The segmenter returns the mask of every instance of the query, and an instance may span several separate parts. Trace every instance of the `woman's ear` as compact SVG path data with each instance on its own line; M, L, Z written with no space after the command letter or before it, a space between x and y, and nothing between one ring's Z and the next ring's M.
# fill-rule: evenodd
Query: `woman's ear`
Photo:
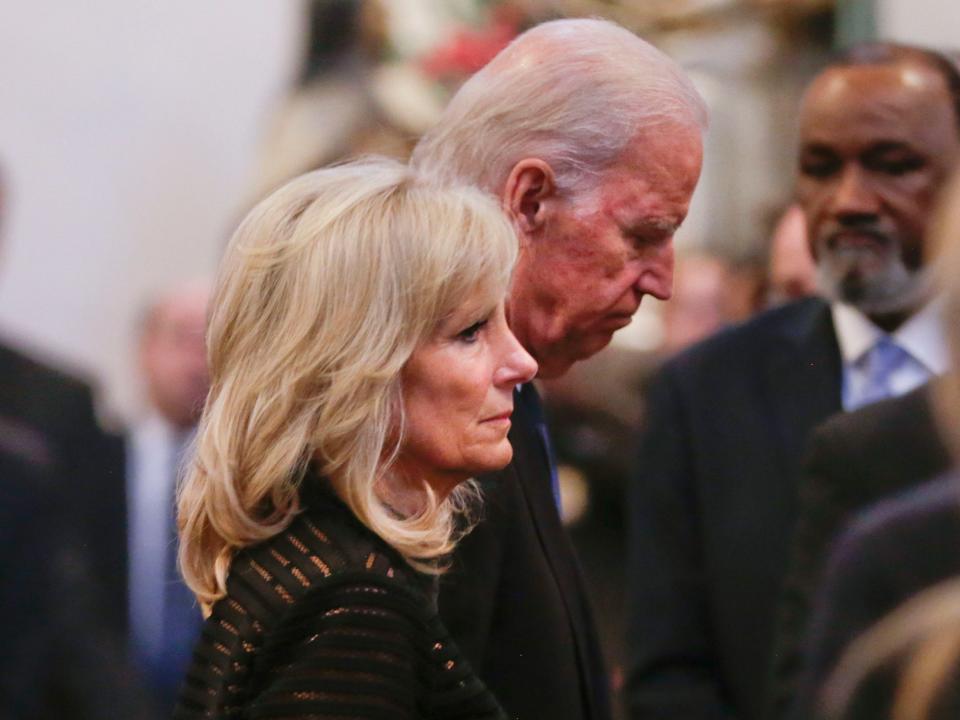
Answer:
M556 195L556 187L554 173L549 164L537 158L528 158L520 161L513 167L505 183L502 201L504 208L518 229L528 234L534 233L543 227L547 211L545 202Z

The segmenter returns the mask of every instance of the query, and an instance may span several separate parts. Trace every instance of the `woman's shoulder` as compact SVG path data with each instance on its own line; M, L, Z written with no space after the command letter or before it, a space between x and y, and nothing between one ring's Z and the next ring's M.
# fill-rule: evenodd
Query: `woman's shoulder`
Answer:
M286 529L264 542L240 552L233 561L227 586L227 599L232 597L242 602L254 599L274 613L282 613L292 605L324 588L333 588L353 584L371 584L384 592L397 593L422 591L423 585L417 575L390 546L363 526L352 516L334 507L322 506L307 508L295 517Z
M336 512L307 507L284 530L265 541L238 552L231 565L225 596L214 604L197 649L183 701L186 709L217 707L224 717L233 717L230 710L244 706L268 669L283 664L277 659L322 631L358 638L380 626L422 638L433 627L428 601L416 591L410 572L382 541ZM188 713L179 717L195 717Z

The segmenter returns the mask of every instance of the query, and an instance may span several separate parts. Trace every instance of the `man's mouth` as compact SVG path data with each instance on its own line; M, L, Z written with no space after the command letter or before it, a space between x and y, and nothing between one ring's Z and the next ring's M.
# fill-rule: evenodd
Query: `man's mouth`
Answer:
M834 232L828 235L825 244L826 248L835 252L868 250L873 251L880 251L892 246L892 241L888 235L874 230L859 229L855 230L842 230Z

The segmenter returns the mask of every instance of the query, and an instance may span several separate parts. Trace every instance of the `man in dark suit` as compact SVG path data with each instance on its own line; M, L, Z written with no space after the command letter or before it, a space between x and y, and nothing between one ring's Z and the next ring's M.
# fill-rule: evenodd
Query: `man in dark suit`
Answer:
M633 718L764 718L775 614L796 511L800 459L809 431L829 415L912 389L943 370L946 355L939 332L939 312L922 259L924 229L935 197L960 152L955 92L960 85L953 65L927 51L888 44L859 47L815 78L802 103L797 200L804 211L821 291L829 300L803 300L778 308L696 346L665 365L649 391L638 478L632 487L628 606L631 663L626 690L627 705Z
M811 607L829 550L838 534L856 513L883 498L897 494L931 479L947 470L950 465L950 457L934 421L930 397L935 381L900 397L884 400L853 412L832 417L811 433L799 491L800 504L789 566L779 607L774 648L775 676L773 689L776 715L785 715L793 699Z
M0 437L0 451L6 451L32 465L43 467L51 476L65 478L63 491L81 493L91 492L99 483L102 467L97 450L103 447L104 435L95 418L91 392L88 385L6 345L0 344Z
M4 637L4 651L0 660L0 717L42 720L65 717L89 720L121 716L135 718L152 717L141 687L126 670L127 658L122 639L111 622L110 595L103 590L94 568L98 549L91 529L104 520L104 507L96 504L104 497L109 441L96 422L90 385L4 344L0 344L0 543L6 555L0 563L0 637ZM3 214L3 193L0 185L0 221Z
M96 487L100 470L96 449L100 448L104 436L95 418L91 389L87 384L17 350L5 343L0 344L0 452L7 452L11 458L28 466L41 469L52 477L70 478L64 489L85 493ZM5 216L5 197L2 170L0 166L0 227Z
M543 24L519 37L459 90L439 123L414 150L413 164L448 181L475 184L499 197L518 234L520 253L506 307L512 331L538 362L540 377L555 377L608 344L614 331L628 324L644 295L669 298L672 274L672 236L684 217L700 172L705 109L692 84L669 58L619 26L596 20L566 20ZM555 720L610 717L609 691L579 568L558 516L556 477L536 389L529 384L517 392L513 429L514 461L503 471L482 481L486 497L483 521L459 544L450 572L440 581L440 615L470 662L512 718Z
M48 469L25 456L0 450L0 544L5 554L0 566L0 635L5 639L0 661L0 717L11 720L56 720L67 717L79 720L108 720L118 717L145 720L159 718L136 673L131 671L124 641L110 620L110 601L94 576L90 545L81 541L74 510L61 493L65 478L48 475Z
M808 656L797 695L796 718L813 717L825 683L851 642L914 596L960 574L960 477L950 474L880 503L861 514L842 535L830 557L823 584L818 593L813 609ZM886 683L886 693L866 699L872 703L882 703L894 685L892 681ZM886 717L885 712L855 717Z

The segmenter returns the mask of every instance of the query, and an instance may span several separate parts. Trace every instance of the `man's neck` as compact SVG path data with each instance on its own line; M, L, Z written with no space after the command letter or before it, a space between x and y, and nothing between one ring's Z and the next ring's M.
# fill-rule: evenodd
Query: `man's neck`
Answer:
M900 311L888 313L881 313L867 314L866 316L878 327L889 334L894 332L908 320L919 308L908 311Z

